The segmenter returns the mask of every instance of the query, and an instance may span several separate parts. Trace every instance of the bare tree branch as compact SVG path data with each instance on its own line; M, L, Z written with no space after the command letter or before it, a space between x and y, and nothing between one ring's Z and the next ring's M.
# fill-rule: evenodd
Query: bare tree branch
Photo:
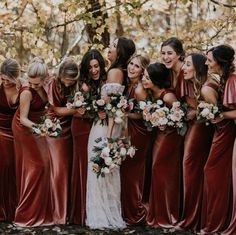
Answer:
M24 10L25 10L28 3L28 1L23 7L20 13L17 17L17 18L12 21L15 22L20 19L24 12Z
M230 8L235 8L236 6L236 5L232 4L221 3L215 0L210 0L212 3L222 6Z

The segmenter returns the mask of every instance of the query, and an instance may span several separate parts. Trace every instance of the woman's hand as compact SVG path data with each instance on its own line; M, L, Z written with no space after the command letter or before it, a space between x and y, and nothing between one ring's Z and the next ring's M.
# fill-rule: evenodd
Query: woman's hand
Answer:
M220 122L224 119L224 116L222 112L221 114L214 119L211 120L212 125L213 124L216 124Z
M76 113L73 115L76 117L83 117L86 111L86 109L84 108L78 108L77 110L76 108Z
M162 125L164 126L159 126L159 128L162 132L163 131L166 129L167 125Z
M192 109L188 111L186 116L187 118L187 120L192 120L196 117L198 113L197 110Z
M98 115L101 120L106 118L106 113L104 111L100 111L99 113L98 111Z

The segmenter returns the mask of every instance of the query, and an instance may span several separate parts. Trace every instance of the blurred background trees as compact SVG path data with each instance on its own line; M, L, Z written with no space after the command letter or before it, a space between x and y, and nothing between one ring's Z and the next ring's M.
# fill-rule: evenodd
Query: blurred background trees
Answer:
M139 53L144 53L149 55L152 60L158 60L159 56L160 45L163 40L171 36L176 36L181 39L187 52L198 51L204 52L210 47L219 43L227 43L236 48L236 5L235 0L117 0L8 0L0 0L0 61L7 57L17 58L22 65L26 65L31 57L36 56L41 56L46 59L50 67L56 66L67 56L75 56L78 62L84 53L91 47L100 49L105 53L110 40L118 36L126 36L131 38L135 41Z

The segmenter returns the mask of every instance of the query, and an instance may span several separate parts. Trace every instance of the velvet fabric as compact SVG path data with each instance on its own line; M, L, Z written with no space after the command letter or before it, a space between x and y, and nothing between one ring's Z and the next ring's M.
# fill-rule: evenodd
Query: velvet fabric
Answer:
M31 130L20 123L20 109L18 108L13 119L12 126L14 141L16 161L16 180L18 199L18 203L16 209L14 222L18 225L25 227L29 226L32 227L46 225L53 225L51 200L50 193L50 155L45 137L31 134ZM28 115L28 118L35 123L39 123L41 118L45 113L45 105L46 105L36 91L25 86L21 91L28 90L32 93L32 98Z
M18 98L14 104L9 104L6 97L4 86L0 84L0 151L1 149L0 156L0 221L6 221L10 222L14 219L15 209L17 201L16 189L15 168L15 155L14 148L13 135L11 126L14 114L19 104L19 100Z
M71 127L73 139L73 158L71 182L71 190L70 213L70 223L79 225L83 226L85 225L86 207L86 194L87 178L88 148L88 139L92 123L89 119L83 118L73 117Z

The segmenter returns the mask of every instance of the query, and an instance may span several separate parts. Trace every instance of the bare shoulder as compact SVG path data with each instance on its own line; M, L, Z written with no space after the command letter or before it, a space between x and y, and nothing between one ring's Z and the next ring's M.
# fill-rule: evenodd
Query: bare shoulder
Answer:
M168 104L172 104L173 102L177 101L177 99L174 93L170 92L169 92L165 94L163 98L164 102Z
M141 83L138 83L138 84L135 90L135 97L138 101L145 100L147 97L147 93L145 89L143 87Z
M114 69L109 70L107 76L107 83L118 83L122 84L123 82L124 76L122 70L117 68L112 68Z
M20 95L20 99L24 101L29 100L33 99L32 98L32 94L30 90L23 90Z

